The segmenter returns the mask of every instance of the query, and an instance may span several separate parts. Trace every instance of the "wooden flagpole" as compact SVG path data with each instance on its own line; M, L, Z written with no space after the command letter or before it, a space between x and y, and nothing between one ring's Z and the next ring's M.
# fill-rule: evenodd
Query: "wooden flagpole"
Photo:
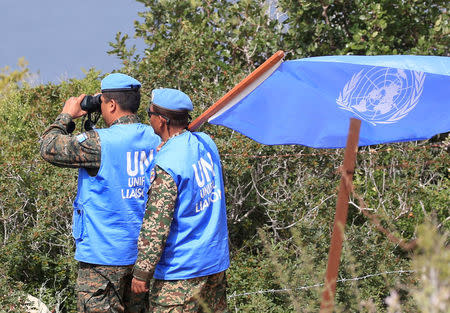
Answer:
M282 59L283 59L285 55L283 51L279 50L262 64L221 98L204 112L188 126L189 131L194 131L197 129L212 116L224 107L237 95L250 85L250 84L263 75Z
M322 300L320 308L320 313L329 313L333 311L336 288L336 284L344 236L344 231L347 219L349 195L351 191L347 187L346 180L352 181L355 167L358 145L361 121L351 117L349 131L344 155L342 176L340 181L340 185L338 195L333 229L325 280L325 286L322 295Z

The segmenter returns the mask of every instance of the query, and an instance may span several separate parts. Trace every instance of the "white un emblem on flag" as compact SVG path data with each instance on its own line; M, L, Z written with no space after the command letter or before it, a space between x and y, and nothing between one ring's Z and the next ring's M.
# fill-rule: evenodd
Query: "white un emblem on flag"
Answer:
M394 123L406 116L416 105L422 93L425 76L423 72L390 68L384 68L374 67L369 70L363 70L353 75L351 79L345 85L342 91L336 101L340 108L352 112L360 118L374 125Z

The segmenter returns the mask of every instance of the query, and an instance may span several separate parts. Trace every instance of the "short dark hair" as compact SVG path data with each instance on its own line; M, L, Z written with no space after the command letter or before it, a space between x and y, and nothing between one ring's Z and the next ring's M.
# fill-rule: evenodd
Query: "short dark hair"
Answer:
M114 91L106 92L102 93L102 94L106 101L115 100L123 111L128 111L133 113L137 112L140 105L140 101L141 97L139 90L125 90L123 91Z
M187 128L189 124L190 118L189 111L178 111L165 109L160 107L155 104L153 104L153 109L155 113L158 113L165 117L166 117L170 120L169 125L174 126Z

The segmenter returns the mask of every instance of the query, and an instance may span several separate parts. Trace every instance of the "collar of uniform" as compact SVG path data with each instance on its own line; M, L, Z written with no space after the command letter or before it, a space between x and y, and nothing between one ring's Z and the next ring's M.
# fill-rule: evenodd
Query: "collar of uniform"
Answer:
M120 124L126 124L139 123L140 121L137 115L135 114L129 114L131 115L126 115L119 118L112 123L111 126L113 125Z
M186 129L184 129L172 135L168 138L166 142L175 137L182 134L188 130Z
M169 137L166 141L162 141L160 145L158 146L157 151L158 151L171 139L177 136L182 134L188 130L186 129L184 129L182 130L178 132L177 132Z

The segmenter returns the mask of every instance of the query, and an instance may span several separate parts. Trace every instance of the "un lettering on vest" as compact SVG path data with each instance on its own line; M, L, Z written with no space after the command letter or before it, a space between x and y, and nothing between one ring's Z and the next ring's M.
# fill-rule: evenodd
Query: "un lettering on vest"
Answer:
M212 160L211 154L208 152L207 154L208 160L206 160L202 157L195 163L192 166L194 170L195 180L200 190L200 194L201 200L195 204L195 212L198 213L203 211L210 207L212 203L216 202L222 199L222 194L220 188L215 189L215 184L213 179L215 175L214 168L214 164Z
M128 178L127 187L129 188L121 189L121 194L123 199L130 199L134 198L136 199L144 197L145 173L146 169L151 163L154 157L154 150L150 150L148 157L146 151L142 151L126 152L126 158L127 166L126 166Z

